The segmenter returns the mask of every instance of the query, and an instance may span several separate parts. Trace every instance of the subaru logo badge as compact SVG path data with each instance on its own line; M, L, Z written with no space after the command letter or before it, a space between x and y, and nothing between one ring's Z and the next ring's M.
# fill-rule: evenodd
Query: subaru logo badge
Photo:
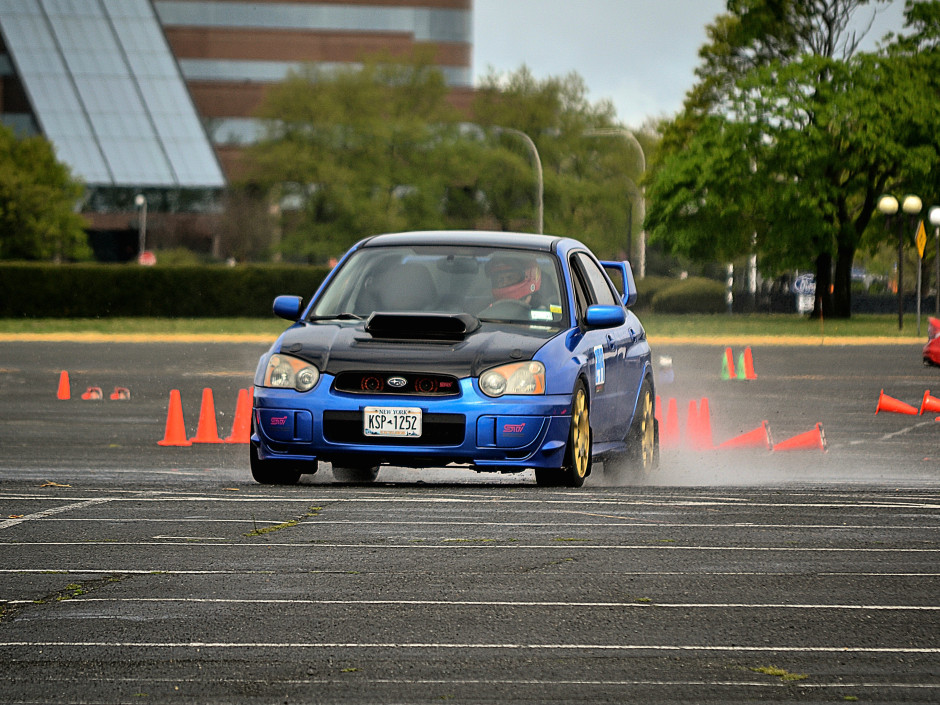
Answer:
M407 380L404 378L399 376L396 376L388 378L387 382L390 387L397 388L404 388L407 384Z

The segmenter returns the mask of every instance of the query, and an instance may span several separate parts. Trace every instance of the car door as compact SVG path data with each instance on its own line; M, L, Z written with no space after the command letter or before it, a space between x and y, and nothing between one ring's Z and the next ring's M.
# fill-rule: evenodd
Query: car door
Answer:
M639 373L632 370L629 349L633 342L633 336L628 325L609 328L590 329L585 324L585 314L588 306L596 304L615 306L623 306L599 264L587 252L574 252L570 261L579 324L585 334L580 344L589 360L593 385L591 393L591 416L596 442L617 442L623 440L629 426L639 384Z

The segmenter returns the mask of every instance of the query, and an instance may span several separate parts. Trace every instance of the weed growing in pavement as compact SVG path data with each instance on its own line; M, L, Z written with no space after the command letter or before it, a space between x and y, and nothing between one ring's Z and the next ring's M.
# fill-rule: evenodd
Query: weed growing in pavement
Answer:
M759 667L751 667L750 670L755 672L778 677L784 682L788 682L804 680L808 678L807 674L790 673L784 669L773 666L761 666Z
M249 537L262 536L269 533L295 527L301 523L305 519L315 517L319 515L322 507L312 507L299 517L280 524L263 527L258 527L254 515L252 519L254 527L252 531L246 533L243 535Z

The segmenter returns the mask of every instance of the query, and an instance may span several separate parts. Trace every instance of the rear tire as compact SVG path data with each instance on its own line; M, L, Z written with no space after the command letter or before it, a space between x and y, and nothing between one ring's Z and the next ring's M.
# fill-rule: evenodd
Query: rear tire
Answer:
M253 479L260 484L271 485L296 485L299 481L302 472L294 464L281 460L263 460L259 458L256 444L250 444L250 467Z
M649 477L659 464L658 424L655 418L654 401L651 381L647 376L642 383L633 420L625 440L626 450L619 462L614 464L620 474L629 473L640 479Z

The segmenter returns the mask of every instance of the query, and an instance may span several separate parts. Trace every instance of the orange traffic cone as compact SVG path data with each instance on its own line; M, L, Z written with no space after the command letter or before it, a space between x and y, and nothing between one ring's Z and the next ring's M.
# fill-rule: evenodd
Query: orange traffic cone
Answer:
M696 449L698 445L699 425L699 414L696 401L690 400L688 408L686 427L685 445L691 449Z
M191 442L187 439L181 402L181 396L179 390L172 389L170 395L164 440L158 441L158 445L165 446L190 446Z
M762 447L770 451L773 447L773 443L769 427L769 422L765 419L760 426L750 431L728 440L717 446L718 449L753 448Z
M881 411L912 415L918 415L917 409L911 405L886 395L882 388L876 409L876 415Z
M96 386L92 386L87 388L87 390L80 396L84 400L99 400L103 399L103 392L101 388Z
M62 400L70 400L70 386L69 375L67 371L63 370L60 375L57 393L57 399Z
M747 346L743 354L744 380L753 380L757 378L754 368L752 351L750 346Z
M202 401L199 421L196 435L189 440L193 443L221 443L223 442L218 435L213 396L211 388L204 388L202 396Z
M730 380L735 378L735 368L732 349L728 346L725 351L722 363L721 380Z
M670 398L667 405L665 424L660 436L660 443L661 447L670 448L679 445L680 434L679 429L677 403L675 398Z
M919 414L922 415L927 411L934 412L940 412L940 399L930 396L930 389L926 390L920 407Z
M249 443L250 439L251 416L252 404L251 393L249 389L239 389L234 421L231 434L224 439L224 443Z
M109 398L112 400L126 400L130 399L130 391L126 387L122 387L116 386L111 394Z
M802 450L817 450L827 451L827 444L821 423L817 423L813 430L803 433L781 442L773 446L773 451Z
M698 425L696 437L697 443L697 448L701 450L710 450L714 448L711 428L709 402L707 397L703 397L700 402L697 415Z

